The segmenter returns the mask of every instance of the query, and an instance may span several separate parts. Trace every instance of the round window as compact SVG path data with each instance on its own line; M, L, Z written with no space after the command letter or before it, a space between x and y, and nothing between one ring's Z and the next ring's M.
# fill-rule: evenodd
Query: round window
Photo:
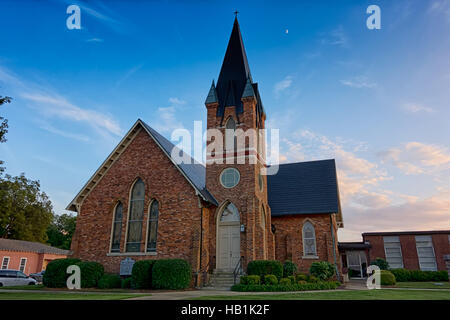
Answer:
M223 170L220 176L220 181L222 185L226 188L232 188L236 186L239 182L240 178L240 175L238 170L234 168L228 168Z

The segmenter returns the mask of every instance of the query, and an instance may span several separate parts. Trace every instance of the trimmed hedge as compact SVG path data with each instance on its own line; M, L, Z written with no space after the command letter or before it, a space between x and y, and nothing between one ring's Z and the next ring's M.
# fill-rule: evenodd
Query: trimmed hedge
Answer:
M390 272L394 274L395 277L398 282L416 282L437 281L449 281L448 272L446 271L424 271L418 270L396 269L390 270Z
M256 260L249 262L247 268L247 274L250 275L259 275L263 280L265 275L274 275L278 278L276 279L281 279L283 276L283 266L280 261L274 260Z
M182 259L164 259L155 261L152 271L152 287L155 289L184 289L189 287L190 285L192 275L191 272L191 268L188 262Z
M291 284L295 284L296 282L296 280L294 276L288 276L287 279L289 279L291 282Z
M156 260L141 260L134 263L132 270L131 280L132 282L132 287L136 289L150 289L152 284L152 268Z
M104 269L103 265L97 262L87 261L83 261L76 264L80 267L81 277L81 287L84 288L91 288L96 287L98 286L98 282L100 279L104 274Z
M335 273L335 266L332 264L326 261L322 261L318 262L313 262L311 265L310 270L309 270L311 275L314 276L323 281L325 281L333 277Z
M297 265L291 261L288 260L284 262L283 267L283 277L287 278L286 277L295 275L297 272Z
M277 285L245 285L239 284L232 286L231 291L247 292L275 292L298 291L321 290L332 290L337 288L340 286L340 282L332 281L325 281L327 282L321 281L323 282L313 283L298 284L284 285L279 284Z
M381 258L376 258L375 260L370 263L370 265L375 265L379 267L381 271L382 270L387 270L389 269L389 265L387 261Z
M100 279L98 282L98 288L103 289L108 289L121 288L122 280L119 275L113 274L104 274Z
M396 279L394 275L394 274L389 271L385 270L381 270L381 277L380 275L381 281L381 285L395 285L396 283Z
M306 281L308 280L308 276L304 274L299 273L301 274L297 274L295 280L295 282L302 281Z
M260 276L256 275L250 275L248 276L241 276L240 279L240 284L245 285L255 285L260 284Z
M121 286L122 289L128 289L132 288L131 283L132 285L131 277L126 278L122 279Z
M82 261L78 259L68 258L63 259L57 259L52 261L48 263L46 270L43 277L43 282L44 286L51 288L61 288L66 287L66 283L67 279L70 275L66 273L67 269L70 265L76 265Z
M315 276L312 275L307 278L307 282L312 283L317 283L321 281L320 279Z
M269 285L276 285L278 284L278 280L276 276L274 275L265 275L264 278L264 284Z
M287 278L283 278L279 281L279 285L284 285L284 286L293 284L291 280L292 279Z

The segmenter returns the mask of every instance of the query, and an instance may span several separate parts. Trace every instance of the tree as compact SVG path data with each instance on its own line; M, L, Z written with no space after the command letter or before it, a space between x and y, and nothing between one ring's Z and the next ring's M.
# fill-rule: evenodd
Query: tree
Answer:
M8 120L3 117L0 116L0 143L6 142L6 134L8 131ZM0 96L0 106L6 103L10 103L11 102L11 98L7 96L5 97ZM0 174L4 171L4 167L1 166L3 163L2 159L1 161L0 159Z
M52 221L47 230L48 242L51 246L57 247L63 249L69 250L71 245L72 238L75 231L76 223L76 216L68 214L63 214L61 215L55 215Z
M18 239L45 243L47 239L46 231L53 217L53 210L51 202L46 194L40 190L40 182L27 179L23 174L15 177L6 174L0 181L0 238Z

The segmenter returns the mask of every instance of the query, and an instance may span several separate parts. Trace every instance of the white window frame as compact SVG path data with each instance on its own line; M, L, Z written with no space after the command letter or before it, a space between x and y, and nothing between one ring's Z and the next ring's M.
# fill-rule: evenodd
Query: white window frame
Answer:
M395 269L399 268L403 268L404 266L402 252L401 244L399 236L386 236L384 237L383 238L383 243L386 261L388 262L390 268ZM398 243L399 252L400 252L401 265L400 267L396 267L394 268L392 264L389 261L387 250L386 243Z
M20 271L24 273L25 273L27 261L27 260L26 256L25 258L22 258L20 259L19 270ZM24 261L23 270L22 267L22 261Z
M3 270L7 270L9 266L10 261L10 257L8 256L4 256L2 260L2 262L1 269ZM7 259L7 263L5 268L4 269L5 259Z
M240 174L239 170L233 167L227 167L229 168L225 168L221 173L219 177L220 183L224 188L229 189L233 188L239 184L240 180ZM237 180L233 185L229 186L225 185L222 180L224 174L226 174L226 172L230 172L231 171L237 173Z
M417 253L420 270L425 271L436 271L438 270L436 256L433 243L433 239L431 235L422 235L418 236L415 236L416 246ZM433 258L434 260L434 268L425 267L422 267L421 258L419 254L419 248L422 247L428 247L426 246L418 246L418 243L423 243L428 241L430 245L431 243L432 254L433 252L433 257L421 257L424 258Z
M314 224L309 221L307 221L303 224L302 229L302 236L303 254L303 258L306 259L318 259L317 250L317 245L315 229ZM314 254L306 254L306 252L305 239L313 239L314 241ZM306 226L308 226L309 224L312 228L313 234L313 238L305 238L305 230Z

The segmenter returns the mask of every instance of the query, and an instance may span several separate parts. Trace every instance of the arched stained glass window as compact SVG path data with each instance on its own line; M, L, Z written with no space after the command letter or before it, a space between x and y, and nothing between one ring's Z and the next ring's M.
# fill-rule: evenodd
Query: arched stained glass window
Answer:
M226 124L225 137L225 147L227 152L229 151L233 151L233 149L236 153L237 147L237 137L235 136L236 124L236 123L232 117L229 117L229 118Z
M112 235L111 248L111 252L120 252L120 248L121 232L122 228L123 212L123 206L121 202L118 202L114 210L114 215Z
M134 185L132 189L130 203L130 209L128 225L126 252L140 252L142 236L142 226L144 214L145 188L144 182L139 178Z
M151 205L149 215L148 233L147 246L147 252L154 252L156 251L157 239L158 221L159 211L159 205L158 201L154 200Z
M220 222L239 222L240 220L239 212L235 205L232 203L228 203L222 212L220 219Z
M311 222L307 221L303 226L302 234L303 236L303 246L304 256L317 256L316 245L316 240L314 227Z

